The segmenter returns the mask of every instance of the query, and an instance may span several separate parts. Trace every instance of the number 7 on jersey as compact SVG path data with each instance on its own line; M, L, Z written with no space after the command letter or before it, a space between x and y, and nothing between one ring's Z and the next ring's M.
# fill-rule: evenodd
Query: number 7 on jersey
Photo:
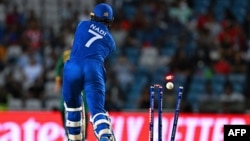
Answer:
M89 39L87 43L85 45L86 47L90 47L91 44L98 39L102 39L104 37L94 31L90 29L89 28L88 32L94 35L93 37Z

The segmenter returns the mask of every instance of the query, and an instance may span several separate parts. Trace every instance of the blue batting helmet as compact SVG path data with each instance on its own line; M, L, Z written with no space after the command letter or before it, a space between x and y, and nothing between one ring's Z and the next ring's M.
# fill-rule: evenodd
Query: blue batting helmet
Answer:
M94 8L92 12L90 14L91 19L95 21L102 22L108 22L108 23L113 21L113 11L110 5L109 5L105 3L99 3L101 4L97 4Z

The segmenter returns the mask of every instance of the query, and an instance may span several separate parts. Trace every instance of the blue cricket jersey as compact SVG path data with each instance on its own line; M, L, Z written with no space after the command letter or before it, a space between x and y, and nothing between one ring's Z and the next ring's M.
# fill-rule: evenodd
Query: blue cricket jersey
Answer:
M107 26L101 23L93 21L81 21L78 25L76 30L72 49L70 58L74 60L75 59L81 59L79 60L86 59L95 59L100 61L103 62L106 57L115 50L115 43L113 38L108 30Z
M70 59L66 62L64 66L63 79L63 94L64 100L68 106L72 107L77 106L81 106L81 91L84 90L89 110L92 116L98 113L104 113L106 112L104 108L105 90L106 72L104 66L104 59L109 55L115 50L115 43L112 36L108 30L107 26L102 23L97 22L93 21L83 21L78 24L75 34L73 45L71 50ZM78 100L72 100L76 98Z

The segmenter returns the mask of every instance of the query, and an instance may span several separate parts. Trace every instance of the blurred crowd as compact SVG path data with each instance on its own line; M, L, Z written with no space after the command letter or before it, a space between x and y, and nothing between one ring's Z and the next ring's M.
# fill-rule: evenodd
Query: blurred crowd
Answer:
M149 108L149 86L156 83L164 86L164 95L163 108L172 111L175 107L175 103L179 85L184 87L182 110L186 112L246 112L250 107L248 100L250 100L248 83L250 80L250 0L142 0L122 0L118 1L107 0L113 7L115 20L110 30L116 42L117 48L116 52L111 55L106 62L107 76L106 108L112 111L135 110L143 110ZM27 102L31 99L40 102L40 109L51 109L61 97L60 92L55 92L53 88L55 73L55 67L57 60L65 48L70 47L74 34L75 27L79 21L88 19L89 13L95 3L104 2L100 0L93 2L89 0L83 2L79 0L72 1L68 0L0 0L0 102L2 109L31 109ZM170 90L165 89L166 82L165 77L170 74L174 76L174 89ZM35 6L25 6L28 1L32 1ZM21 106L17 106L18 100ZM47 103L52 99L52 103Z

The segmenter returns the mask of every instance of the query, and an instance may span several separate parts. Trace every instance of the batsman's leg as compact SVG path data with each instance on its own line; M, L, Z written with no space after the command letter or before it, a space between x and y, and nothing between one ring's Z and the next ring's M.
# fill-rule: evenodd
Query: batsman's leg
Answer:
M62 90L64 102L65 102L66 122L66 130L68 137L69 141L82 141L84 138L83 131L82 127L84 127L83 122L83 106L81 93L83 89L83 79L82 68L76 60L69 60L65 63L64 67L63 80L63 90Z
M111 121L109 117L109 116L104 108L105 98L105 79L106 79L104 66L98 62L92 61L90 64L90 61L85 61L87 62L84 62L87 67L83 70L87 71L84 73L87 74L84 78L84 91L86 94L86 98L88 106L88 108L91 114L91 120L95 134L99 141L115 141L115 138L112 130Z
M99 141L115 141L115 136L114 136L111 124L111 122L110 118L108 114L104 109L104 94L100 93L100 90L99 92L97 87L94 91L94 89L85 89L87 98L88 108L90 110L91 116L90 120L93 126L94 132Z
M100 141L115 141L115 137L112 129L111 122L111 121L109 117L108 113L97 113L99 114L95 114L91 119L91 123L92 122L95 134Z
M69 141L82 141L84 137L84 134L82 133L85 133L84 126L83 111L83 107L81 105L78 107L68 107L71 105L67 103L65 103L65 109L66 123L65 123L67 130L67 134Z
M82 139L80 139L84 141L86 140L87 128L86 130L87 120L87 113L85 107L85 102L86 102L84 98L82 97L84 96L82 91L81 95L82 99L82 104L81 104L82 106L78 108L74 108L76 113L77 111L78 113L78 109L81 113L81 118L79 123L77 124L81 125L81 129ZM68 117L68 113L73 110L71 109L69 109L66 104L65 102L65 109L67 109L66 115L66 119ZM72 135L69 136L68 134L68 136L69 140L73 140L74 138L70 138L70 136L72 137ZM68 121L67 120L66 125L68 125L69 127L70 122ZM69 132L68 130L67 132ZM81 109L83 110L80 110Z

